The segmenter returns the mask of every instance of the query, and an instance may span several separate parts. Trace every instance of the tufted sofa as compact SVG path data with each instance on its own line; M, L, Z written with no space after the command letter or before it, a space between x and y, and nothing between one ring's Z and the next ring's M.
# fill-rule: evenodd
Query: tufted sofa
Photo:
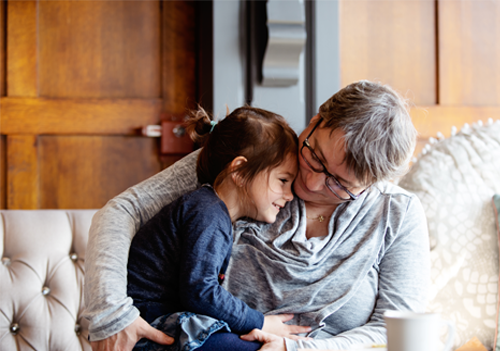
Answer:
M2 261L0 268L0 350L92 350L87 340L88 330L86 319L82 318L83 302L84 260L90 222L96 210L0 210L0 250Z

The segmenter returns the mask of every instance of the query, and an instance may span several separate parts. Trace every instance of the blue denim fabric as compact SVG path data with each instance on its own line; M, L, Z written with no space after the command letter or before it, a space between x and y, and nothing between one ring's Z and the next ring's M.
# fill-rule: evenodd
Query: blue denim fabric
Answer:
M235 333L242 334L263 326L264 318L263 314L254 310L220 286L219 278L226 271L231 255L233 240L233 231L230 217L226 206L218 197L212 188L204 187L183 196L164 208L148 222L142 226L133 239L129 254L127 284L127 292L140 312L141 317L149 323L164 315L181 311L188 311L225 321Z
M240 339L240 335L233 333L223 332L222 331L211 335L201 347L196 350L199 351L256 351L262 348L262 344L253 340L252 342Z
M161 345L147 339L141 339L135 346L133 351L188 351L197 349L213 334L219 331L231 331L226 322L217 320L208 316L199 315L189 312L179 312L159 317L150 324L157 329L176 339L173 345Z

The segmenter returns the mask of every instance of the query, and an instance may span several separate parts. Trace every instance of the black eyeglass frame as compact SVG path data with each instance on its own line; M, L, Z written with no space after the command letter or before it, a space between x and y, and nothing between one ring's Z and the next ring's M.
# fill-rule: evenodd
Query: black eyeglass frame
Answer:
M332 174L328 172L324 164L320 160L310 145L308 140L323 120L321 117L309 134L305 139L301 148L300 152L301 156L304 161L314 172L319 173L323 173L327 176L325 179L325 184L330 191L339 199L343 201L353 201L357 199L366 189L357 195L354 194L341 184L339 180ZM323 170L318 170L313 167L307 160L303 153L304 147L307 147L311 154L314 159L322 166ZM342 198L333 190L328 183L328 178L333 179L336 184L349 195L349 199Z

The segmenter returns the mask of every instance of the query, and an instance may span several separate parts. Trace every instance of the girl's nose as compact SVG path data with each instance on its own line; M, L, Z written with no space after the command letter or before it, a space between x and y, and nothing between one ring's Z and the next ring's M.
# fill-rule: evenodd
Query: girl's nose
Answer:
M283 198L285 201L289 201L293 200L293 194L291 189L291 185L289 188L288 186L283 194Z

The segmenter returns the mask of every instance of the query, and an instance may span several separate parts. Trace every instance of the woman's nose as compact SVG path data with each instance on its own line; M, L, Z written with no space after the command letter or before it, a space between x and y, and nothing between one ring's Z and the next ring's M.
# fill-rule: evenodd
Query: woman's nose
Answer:
M306 184L305 184L308 189L312 191L317 191L322 189L325 183L325 175L322 173L318 173L311 171L310 170L306 178Z

